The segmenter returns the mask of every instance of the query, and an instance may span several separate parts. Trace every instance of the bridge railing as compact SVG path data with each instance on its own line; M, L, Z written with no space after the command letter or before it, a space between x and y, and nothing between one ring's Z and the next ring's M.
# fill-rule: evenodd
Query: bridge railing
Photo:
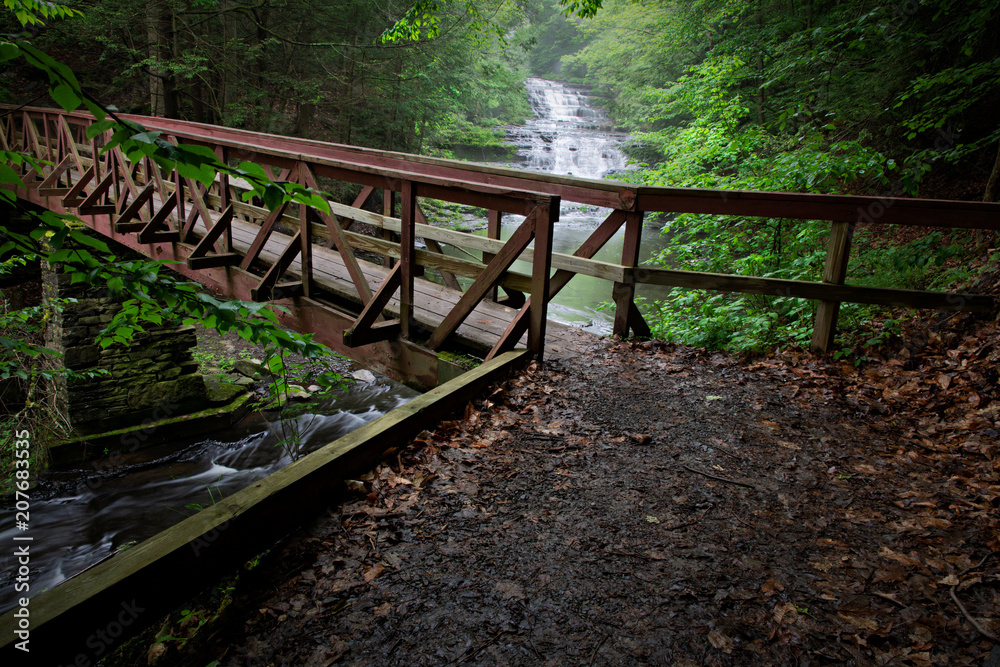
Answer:
M893 225L1000 230L1000 203L919 199L888 196L860 196L652 187L547 174L298 139L274 138L275 142L313 154L393 168L419 163L422 172L460 181L523 189L559 196L561 200L613 209L605 220L573 254L575 265L567 266L554 257L555 274L550 287L550 298L577 272L609 279L615 308L614 334L625 336L631 331L644 336L650 331L634 302L636 285L643 284L818 300L811 347L824 352L832 345L841 302L848 302L946 310L986 312L996 307L991 296L868 287L845 284L854 231L857 225ZM826 258L821 282L804 281L664 269L639 266L642 223L646 213L697 213L738 217L790 219L830 225ZM589 260L624 226L620 278L617 270ZM489 237L499 238L499 210L490 215ZM442 241L463 246L453 237ZM218 129L201 126L207 133Z
M529 328L532 347L540 355L545 305L575 274L582 273L609 280L615 308L614 333L648 335L649 328L635 304L635 285L647 284L818 300L812 347L825 351L831 344L841 301L950 310L987 311L995 306L988 296L863 287L845 284L854 228L859 224L894 224L994 230L1000 228L1000 204L899 198L650 187L522 171L514 169L367 149L166 119L125 116L184 142L210 146L222 160L251 160L263 164L271 176L315 187L317 177L362 184L363 190L352 206L335 203L332 214L307 213L310 225L299 224L300 248L312 247L302 239L328 238L345 259L365 310L344 335L348 345L360 345L412 334L401 303L399 322L379 322L381 309L391 302L396 279L408 294L413 277L425 266L439 270L447 285L458 289L457 275L475 279L456 311L425 342L436 348L481 298L495 296L497 286L503 286L516 307L521 293L531 294L490 355L511 347ZM647 213L689 213L817 221L831 225L822 282L803 281L639 267L642 223ZM202 190L173 178L180 212L190 209L179 232L187 240L201 239L187 264L205 269L227 261L225 226L196 232L199 202L223 212L229 207L240 214L239 190L223 176L215 186ZM607 217L572 255L551 253L551 231L561 200L609 208ZM68 158L62 153L73 143L59 138L58 126L84 126L90 117L80 114L53 114L31 108L9 118L36 119L16 136L26 149L45 152L47 146L60 146L51 157L59 169ZM416 198L429 197L488 209L488 239L429 226ZM283 294L310 293L313 284L278 283L277 273L309 263L309 253L289 247L252 295L260 299L277 287ZM398 259L397 275L375 292L367 286L353 258L355 249L386 256L388 265ZM498 239L501 216L507 213L529 216L529 228L504 245ZM621 261L614 263L593 261L594 255L624 227ZM534 263L531 279L510 272L510 262L521 254ZM262 234L280 220L296 217L291 208L260 219ZM382 229L382 240L350 231L354 220ZM359 208L378 190L383 191L381 215ZM476 254L467 260L442 255L441 243ZM548 221L532 252L527 246L538 231L531 210ZM247 269L263 245L255 242L238 264ZM141 239L159 239L148 226L138 232ZM417 237L425 239L426 251L413 245ZM544 288L542 274L555 269ZM81 170L87 163L75 156Z
M363 186L358 207L376 190L382 190L389 217L398 211L394 260L381 285L371 285L352 247L379 242L348 231L351 224L369 213L356 209L349 217L296 203L284 203L271 212L241 201L241 185L223 172L208 186L174 172L166 174L149 159L130 163L118 148L101 152L108 135L87 138L86 129L94 120L87 115L26 108L6 116L0 135L4 148L27 151L49 162L40 172L24 171L19 194L40 204L77 213L94 229L147 255L179 262L178 271L233 297L263 301L297 299L316 301L295 315L308 320L320 309L340 316L332 332L316 323L299 322L337 349L360 346L380 347L390 365L405 366L411 375L416 365L435 375L437 358L423 350L440 348L472 313L477 304L501 282L512 280L529 295L511 326L498 337L491 356L515 346L526 331L528 347L540 358L544 348L553 227L559 212L559 197L534 192L459 181L413 171L358 164L269 148L267 140L252 146L230 137L219 139L160 128L168 141L209 146L224 165L249 160L261 165L271 178L318 189L322 178ZM421 215L416 198L425 197L525 216L513 237L495 249L494 256L476 268L474 281L428 332L417 332L414 314L414 278L421 273L414 233ZM338 251L359 297L360 316L332 307L312 260L316 231ZM531 274L526 281L507 277L509 266L533 243L535 248ZM157 119L144 119L150 130ZM394 313L384 312L392 300ZM392 255L385 245L377 249Z

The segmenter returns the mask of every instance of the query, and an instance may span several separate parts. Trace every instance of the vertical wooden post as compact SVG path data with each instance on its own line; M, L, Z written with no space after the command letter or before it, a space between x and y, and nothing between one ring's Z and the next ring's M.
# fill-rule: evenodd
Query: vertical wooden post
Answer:
M488 222L487 237L490 239L499 240L501 227L502 212L495 210L488 210ZM498 286L493 286L489 292L487 298L495 302L498 300ZM488 265L495 257L495 253L487 253L483 252L483 263Z
M303 287L303 295L310 298L313 292L312 288L313 282L312 239L312 209L304 203L300 203L299 207L301 251L300 256L301 279Z
M630 330L629 319L630 312L634 307L635 282L630 273L626 282L618 282L614 283L612 296L615 303L615 315L613 329L613 334L621 338L627 338ZM630 211L626 213L625 230L621 265L627 267L635 267L638 263L643 217L643 211Z
M42 122L45 146L45 154L47 159L53 163L53 167L59 163L60 157L53 157L52 152L52 148L50 134L50 119L48 114L44 113L42 115ZM43 179L45 175L43 172Z
M528 338L528 348L539 362L543 360L549 295L554 224L558 219L560 208L560 197L552 196L547 206L538 206L534 222L534 248L531 287Z
M401 277L400 294L400 314L401 338L410 339L413 323L413 305L415 262L415 249L414 245L416 209L416 190L412 181L403 181L401 195L401 208L400 273Z
M822 282L842 285L845 281L855 223L843 222L833 222L829 239ZM840 304L840 301L819 301L810 348L814 351L825 352L829 350L835 336Z
M383 215L387 217L394 217L395 209L395 192L386 188L383 192ZM395 260L387 255L383 257L384 266L390 269L394 266ZM383 229L382 234L383 239L389 241L393 241L393 233L387 229Z
M313 213L310 207L303 203L299 203L300 239L300 272L304 297L312 297L313 262L312 245L313 241L312 226ZM298 176L297 180L299 184L306 188L310 187L311 172L307 164L300 162L297 170ZM228 180L220 180L220 186L224 186L228 192ZM223 194L223 204L228 198ZM223 156L219 155L221 161Z
M174 195L176 199L175 211L177 223L177 231L181 233L181 242L187 242L186 225L184 185L183 180L175 166L173 173L175 190Z
M225 211L232 203L229 174L224 171L219 171L219 184L220 210ZM223 237L223 252L232 252L232 234L231 225L226 228ZM228 153L227 148L223 146L218 146L215 150L217 157L222 164L228 166ZM307 284L304 278L303 285Z

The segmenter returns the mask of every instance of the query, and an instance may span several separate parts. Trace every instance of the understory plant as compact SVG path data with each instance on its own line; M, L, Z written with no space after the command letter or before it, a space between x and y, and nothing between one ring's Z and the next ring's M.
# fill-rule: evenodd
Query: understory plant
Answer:
M793 135L782 134L786 117L774 129L748 123L752 108L741 96L740 87L754 73L737 58L711 56L689 70L672 88L648 91L649 125L663 128L638 134L635 140L659 159L627 174L628 178L645 184L740 190L840 193L858 189L901 195L915 191L915 181L892 159L857 140L832 140L837 125L831 113L824 126L804 125ZM661 233L669 237L670 245L650 261L674 269L815 282L823 277L830 223L776 218L680 214L666 220ZM784 294L781 290L761 295L674 289L669 300L641 304L654 335L687 344L745 352L760 351L783 343L809 344L816 303ZM855 284L927 289L928 279L944 262L962 251L960 243L944 244L941 233L933 233L890 251L869 243L869 230L857 229L854 238L848 278ZM866 320L871 308L855 304L842 304L840 322L855 325Z

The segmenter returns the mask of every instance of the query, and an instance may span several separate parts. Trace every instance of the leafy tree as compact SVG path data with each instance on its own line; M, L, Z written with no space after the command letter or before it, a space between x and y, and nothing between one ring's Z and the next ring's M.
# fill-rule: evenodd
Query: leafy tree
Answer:
M154 0L112 0L87 3L84 16L40 30L36 43L50 52L70 48L89 57L80 61L77 73L97 95L124 110L387 149L413 151L429 144L437 128L450 127L452 118L488 126L498 117L505 122L520 120L528 111L523 92L516 93L509 79L521 79L519 58L498 51L504 40L493 33L477 31L478 21L486 15L502 37L521 14L515 5L441 6L432 40L421 25L418 39L383 40L384 29L406 12L405 4L352 0L241 3L234 0Z
M27 224L0 226L0 257L5 258L0 273L24 262L38 261L59 267L71 276L71 281L106 286L123 304L98 341L103 346L127 342L147 324L161 324L165 318L177 318L186 323L199 322L222 333L233 331L243 338L265 346L270 352L272 370L280 370L285 351L293 351L308 357L321 355L326 349L312 340L312 336L288 332L280 327L275 313L264 304L219 300L200 291L200 286L171 277L160 262L122 260L113 255L107 244L86 234L84 224L75 218L22 204L10 189L0 188L0 205L17 212L7 218L28 220ZM220 163L212 151L198 146L173 145L141 126L122 120L84 91L73 72L22 37L0 42L0 58L5 62L20 58L47 77L50 97L67 112L85 106L98 120L88 132L114 131L108 148L118 146L133 160L148 157L167 170L176 167L182 175L209 185L221 170L242 178L252 185L246 196L259 196L272 208L288 200L328 209L325 197L299 185L269 181L260 167L247 162L235 168ZM0 322L0 379L18 378L34 386L62 372L43 365L25 364L26 360L37 360L55 354L26 334L45 316L39 308L6 312ZM22 26L36 26L46 19L71 16L73 12L36 0L5 0ZM20 183L16 168L33 168L41 174L44 164L34 156L0 150L0 183ZM43 405L37 393L29 392L29 402L13 415L15 425L32 419Z
M959 163L993 148L1000 139L1000 119L991 110L999 105L1000 2L936 0L913 3L730 1L669 2L565 0L566 12L592 18L592 41L578 53L563 59L564 66L581 70L612 94L610 109L620 123L635 129L629 150L638 167L629 177L644 184L790 191L918 194L934 165ZM663 230L675 240L662 263L689 269L815 280L821 275L827 225L784 220L743 219L682 215L667 221ZM784 298L686 292L667 303L649 304L655 333L693 344L755 350L788 338L806 342L813 310L808 302ZM913 263L858 243L853 271L856 280L878 282L888 275L904 277L935 263L920 260L938 256L927 243L901 250ZM1000 154L991 187L985 197L996 199ZM864 309L848 305L841 317L858 317Z

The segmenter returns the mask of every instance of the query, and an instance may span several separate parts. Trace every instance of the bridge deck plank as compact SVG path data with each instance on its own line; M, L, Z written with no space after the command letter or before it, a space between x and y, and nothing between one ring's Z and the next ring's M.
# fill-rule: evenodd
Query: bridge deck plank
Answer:
M485 351L489 350L501 336L518 311L502 305L483 300L455 334L463 344ZM426 279L416 278L414 288L414 316L422 327L432 331L441 323L461 297L461 293ZM337 251L321 246L313 245L313 279L319 286L360 305L361 300L345 264ZM232 222L234 250L245 252L251 245L260 227L237 219ZM275 230L261 251L260 260L272 265L292 237ZM574 339L572 328L552 323L547 336L547 350L557 353ZM361 260L359 264L373 290L388 277L389 269ZM286 277L300 278L300 263L297 257L289 267ZM394 295L386 309L393 317L399 315L399 299Z

